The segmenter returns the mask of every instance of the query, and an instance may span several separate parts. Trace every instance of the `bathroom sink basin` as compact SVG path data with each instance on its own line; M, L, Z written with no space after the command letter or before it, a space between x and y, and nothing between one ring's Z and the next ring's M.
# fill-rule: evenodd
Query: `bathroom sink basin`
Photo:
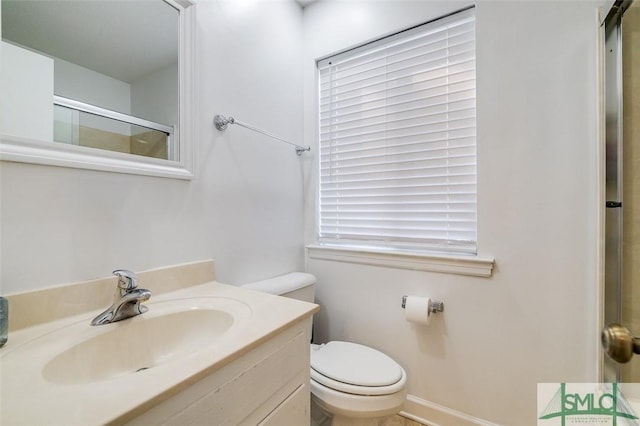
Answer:
M254 366L272 359L268 375L278 374L280 367L285 368L287 374L277 379L290 384L289 377L299 377L288 356L294 357L297 364L309 361L298 357L301 352L279 352L298 341L305 350L307 323L316 306L212 281L190 286L182 283L179 274L173 272L162 279L155 294L145 304L149 309L143 314L106 325L90 326L91 320L103 311L104 304L93 305L94 311L64 316L66 304L84 306L84 293L76 296L77 287L73 285L64 297L56 296L50 301L39 296L37 304L14 303L14 313L22 311L33 324L13 331L6 345L0 349L0 425L36 425L59 424L78 426L101 424L149 424L172 423L177 410L188 415L193 407L207 411L207 418L216 418L219 409L244 418L247 404L233 404L233 396L245 382L254 383L255 376L263 377ZM269 379L261 389L276 393L268 401L287 397L288 389ZM200 280L207 277L204 272L188 270L189 279ZM50 311L51 320L38 322L37 310ZM254 411L257 419L267 405L254 398L261 408ZM225 389L224 398L219 398L218 388Z
M231 329L234 323L233 311L249 309L246 305L233 299L215 298L192 298L151 304L149 312L126 320L98 327L102 333L69 348L56 356L43 367L43 377L50 382L61 384L81 384L110 379L121 375L141 372L174 360L182 359L213 345Z
M35 340L25 345L3 361L7 361L25 351L37 351L43 346L52 355L39 367L43 378L50 383L65 385L89 384L134 374L148 374L155 369L172 362L189 362L188 358L204 350L210 350L233 329L238 320L249 316L252 310L244 303L234 299L215 297L197 297L150 303L148 312L119 322L98 326L89 326L89 319L64 328Z

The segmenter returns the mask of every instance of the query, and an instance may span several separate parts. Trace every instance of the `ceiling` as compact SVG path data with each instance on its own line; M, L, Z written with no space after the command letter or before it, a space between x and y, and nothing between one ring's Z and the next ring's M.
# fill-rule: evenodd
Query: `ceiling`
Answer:
M2 38L76 64L129 83L141 77L178 61L179 43L179 11L161 0L130 0L126 1L88 0L2 0Z

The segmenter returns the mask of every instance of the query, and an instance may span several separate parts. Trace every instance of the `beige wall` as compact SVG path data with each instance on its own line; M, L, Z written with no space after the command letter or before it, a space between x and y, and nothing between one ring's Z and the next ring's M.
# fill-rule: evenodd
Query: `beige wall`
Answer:
M166 135L161 132L152 130L136 134L129 136L83 126L79 126L79 145L82 146L118 152L130 153L143 156L163 159L167 159L167 154Z

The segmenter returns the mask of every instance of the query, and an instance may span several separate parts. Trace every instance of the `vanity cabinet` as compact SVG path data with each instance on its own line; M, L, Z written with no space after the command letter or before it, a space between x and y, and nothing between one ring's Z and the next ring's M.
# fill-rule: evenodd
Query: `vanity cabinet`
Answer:
M184 388L172 393L161 402L125 424L132 425L162 424L167 425L230 425L293 426L308 425L310 413L309 368L310 317L283 330L279 330L250 346L247 351L229 360L227 364L212 372L204 378L190 383L188 379ZM186 358L181 362L188 363L190 359Z

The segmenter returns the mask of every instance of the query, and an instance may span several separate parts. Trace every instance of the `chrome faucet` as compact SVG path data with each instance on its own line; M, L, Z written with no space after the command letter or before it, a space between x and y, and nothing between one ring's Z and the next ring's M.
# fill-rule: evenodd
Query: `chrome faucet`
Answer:
M137 288L137 277L135 273L125 270L116 270L112 273L118 277L117 289L114 298L113 304L106 310L92 320L91 325L101 325L111 323L142 314L149 309L145 306L140 305L140 303L149 299L152 293L149 290Z

